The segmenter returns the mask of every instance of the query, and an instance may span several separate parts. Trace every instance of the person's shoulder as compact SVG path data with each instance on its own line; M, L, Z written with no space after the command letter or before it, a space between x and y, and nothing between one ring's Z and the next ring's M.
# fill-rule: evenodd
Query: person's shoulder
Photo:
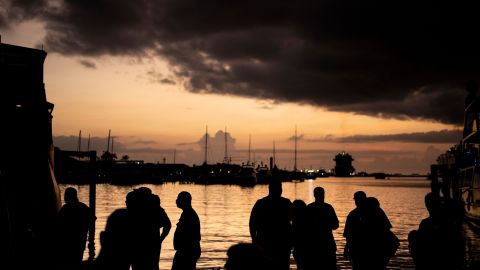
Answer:
M327 203L324 203L325 207L329 209L329 210L333 210L334 212L334 208L331 204Z
M257 207L266 203L269 201L269 197L267 196L262 198L261 198L257 200L254 206L258 206Z
M89 205L88 207L85 203L82 202L79 202L78 205L79 208L88 209L89 209Z
M159 207L158 210L159 214L163 215L167 215L165 209L161 207Z
M348 213L347 218L347 220L351 219L358 215L359 215L359 211L358 208L356 208L352 210Z

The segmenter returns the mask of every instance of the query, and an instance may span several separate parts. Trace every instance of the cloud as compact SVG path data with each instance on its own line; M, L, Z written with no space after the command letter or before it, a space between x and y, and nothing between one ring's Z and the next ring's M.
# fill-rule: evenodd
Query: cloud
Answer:
M148 71L147 72L147 76L149 77L150 81L151 82L170 85L175 85L176 83L174 79L170 76L166 76L160 72L157 71L153 69L152 69Z
M137 140L133 143L138 144L142 144L147 145L152 144L156 144L157 142L153 140L145 140L139 139Z
M183 81L186 88L194 93L217 93L286 102L293 102L324 107L330 110L389 118L430 120L460 125L462 121L464 84L467 79L479 79L480 39L476 36L478 3L449 3L413 1L348 0L344 1L325 0L321 1L218 1L170 0L160 1L148 0L136 1L120 0L76 1L72 0L54 1L1 0L3 6L9 7L3 21L13 22L34 17L44 22L47 33L44 41L51 50L67 55L91 56L108 55L131 56L157 56L168 61L176 81ZM170 83L161 78L160 83Z
M366 135L357 135L341 137L335 137L331 135L327 135L323 138L311 139L298 136L298 138L308 142L327 142L350 143L365 143L388 142L422 143L449 144L453 144L459 142L462 137L462 132L459 130L441 130L439 131L420 132L408 133L388 134Z
M297 140L298 141L303 140L305 136L304 134L299 134L301 135L297 135L295 139L295 135L287 138L287 141L295 141L296 138Z
M85 67L91 69L96 69L96 65L95 62L83 59L84 60L79 60L79 63Z

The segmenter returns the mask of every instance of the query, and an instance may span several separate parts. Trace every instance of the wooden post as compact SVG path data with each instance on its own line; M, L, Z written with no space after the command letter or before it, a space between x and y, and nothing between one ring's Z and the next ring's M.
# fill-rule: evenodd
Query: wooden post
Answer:
M97 177L96 162L96 151L90 151L89 154L90 163L89 196L89 206L91 213L91 217L89 227L88 246L89 254L88 261L93 262L95 255L95 235L96 213L96 181Z

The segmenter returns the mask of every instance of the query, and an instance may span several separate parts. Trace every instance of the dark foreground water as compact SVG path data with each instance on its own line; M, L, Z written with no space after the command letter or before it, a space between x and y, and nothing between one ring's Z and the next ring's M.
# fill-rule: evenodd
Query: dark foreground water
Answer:
M175 228L181 212L175 205L176 197L181 190L191 192L193 199L192 203L199 216L201 223L202 243L202 254L197 264L197 268L202 269L222 268L226 260L226 251L231 245L241 242L250 242L248 222L251 209L256 200L267 195L268 187L264 185L258 185L252 188L243 188L238 186L216 185L202 185L171 183L159 185L142 185L151 188L154 193L160 196L162 206L166 211L172 222L172 230L162 245L160 269L170 269L174 253L172 241ZM390 262L389 269L413 269L413 263L408 251L407 235L412 229L417 229L420 221L428 216L426 209L423 202L425 194L429 191L429 181L425 179L404 178L383 180L377 180L366 178L319 178L315 180L308 180L304 182L283 184L283 196L292 200L301 199L308 203L313 201L313 189L318 186L322 186L326 193L326 202L333 206L340 221L340 227L333 233L337 244L337 253L339 269L351 269L350 263L342 258L345 241L342 235L346 217L354 207L353 196L354 191L362 190L366 192L368 196L373 196L379 199L381 206L388 216L393 226L393 231L400 240L400 246L395 257ZM116 186L103 184L97 186L97 208L96 239L97 255L100 248L98 234L104 229L107 217L115 209L125 207L125 195L137 186ZM479 236L468 232L470 249L474 250L468 255L469 259L478 259ZM88 204L89 186L75 186L79 191L80 200ZM67 186L61 185L62 194ZM292 260L291 268L296 269L295 264Z

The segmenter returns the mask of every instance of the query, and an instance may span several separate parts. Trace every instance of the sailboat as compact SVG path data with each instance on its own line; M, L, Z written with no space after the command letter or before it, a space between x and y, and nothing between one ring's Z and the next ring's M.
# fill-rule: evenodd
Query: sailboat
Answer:
M251 142L251 135L249 135L248 160L246 164L242 163L240 170L236 173L235 178L235 183L236 183L242 186L255 186L257 182L257 173L255 168L255 164L250 162Z
M297 126L295 126L294 151L294 168L290 175L290 179L293 181L304 181L306 177L305 173L297 169L297 137L298 139L297 132Z

